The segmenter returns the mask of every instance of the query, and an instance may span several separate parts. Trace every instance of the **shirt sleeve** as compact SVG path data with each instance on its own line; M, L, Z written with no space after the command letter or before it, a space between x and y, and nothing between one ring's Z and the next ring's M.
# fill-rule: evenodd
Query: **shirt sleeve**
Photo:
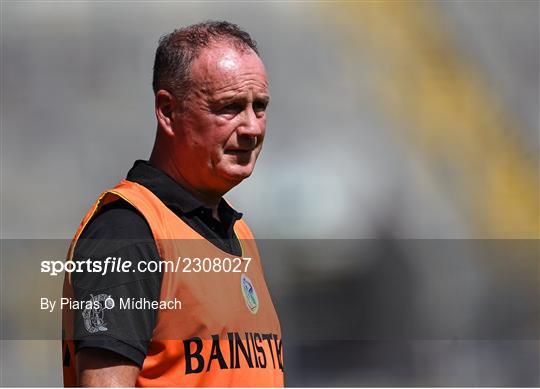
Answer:
M156 322L157 309L136 309L130 302L145 300L152 301L159 300L162 277L162 273L146 271L146 266L139 267L140 262L159 261L159 254L149 226L143 216L129 204L120 200L103 207L100 213L86 226L75 247L74 261L83 261L89 265L79 267L84 271L72 273L74 300L82 302L81 306L75 307L74 336L76 352L84 348L100 348L115 352L142 366ZM131 262L129 267L122 269L112 265ZM102 268L97 268L98 263Z

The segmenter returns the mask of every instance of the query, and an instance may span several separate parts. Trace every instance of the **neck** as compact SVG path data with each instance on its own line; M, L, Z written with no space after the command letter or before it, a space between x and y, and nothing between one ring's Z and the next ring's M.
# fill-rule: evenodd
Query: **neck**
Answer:
M171 160L166 157L164 159L163 155L168 155L167 153L157 152L155 147L150 157L150 163L155 167L163 171L188 191L196 198L202 202L205 206L211 209L214 217L218 219L218 205L222 198L222 194L203 190L197 188L188 181Z

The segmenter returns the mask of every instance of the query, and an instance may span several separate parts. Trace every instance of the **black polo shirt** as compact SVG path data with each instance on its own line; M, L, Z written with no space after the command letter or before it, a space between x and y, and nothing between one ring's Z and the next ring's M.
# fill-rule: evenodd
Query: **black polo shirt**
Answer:
M126 202L120 200L102 207L100 211L88 224L82 233L75 248L74 261L98 260L103 261L108 257L121 258L135 263L142 260L159 260L159 254L149 226L144 218L136 209ZM127 180L141 184L155 194L165 205L194 230L222 250L236 256L241 256L241 247L233 229L235 222L243 216L234 210L223 198L218 205L219 221L212 216L212 211L169 176L146 161L138 160L128 173ZM76 311L74 329L76 351L88 347L101 348L116 352L142 366L156 321L157 310L107 310L104 319L107 331L89 332L86 326L82 311ZM102 293L116 297L129 298L145 297L150 300L159 300L161 286L162 274L153 272L140 272L110 273L103 275L99 273L75 273L71 275L76 300L87 300Z

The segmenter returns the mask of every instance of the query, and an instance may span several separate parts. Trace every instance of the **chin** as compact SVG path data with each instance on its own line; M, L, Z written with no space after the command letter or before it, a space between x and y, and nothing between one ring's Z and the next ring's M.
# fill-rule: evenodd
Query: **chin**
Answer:
M226 177L231 181L238 183L252 175L253 169L253 167L249 166L236 165L238 166L231 167L225 171L223 172L222 176Z

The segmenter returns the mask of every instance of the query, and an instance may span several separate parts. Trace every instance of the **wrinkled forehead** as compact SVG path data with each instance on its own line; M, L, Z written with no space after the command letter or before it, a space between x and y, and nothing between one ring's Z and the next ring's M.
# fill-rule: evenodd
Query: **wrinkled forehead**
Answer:
M233 87L238 84L248 84L253 87L267 93L268 85L265 68L260 58L252 49L240 50L225 44L215 44L207 48L203 49L197 59L193 62L191 70L191 77L194 88L198 89L207 93L215 92L229 87Z

